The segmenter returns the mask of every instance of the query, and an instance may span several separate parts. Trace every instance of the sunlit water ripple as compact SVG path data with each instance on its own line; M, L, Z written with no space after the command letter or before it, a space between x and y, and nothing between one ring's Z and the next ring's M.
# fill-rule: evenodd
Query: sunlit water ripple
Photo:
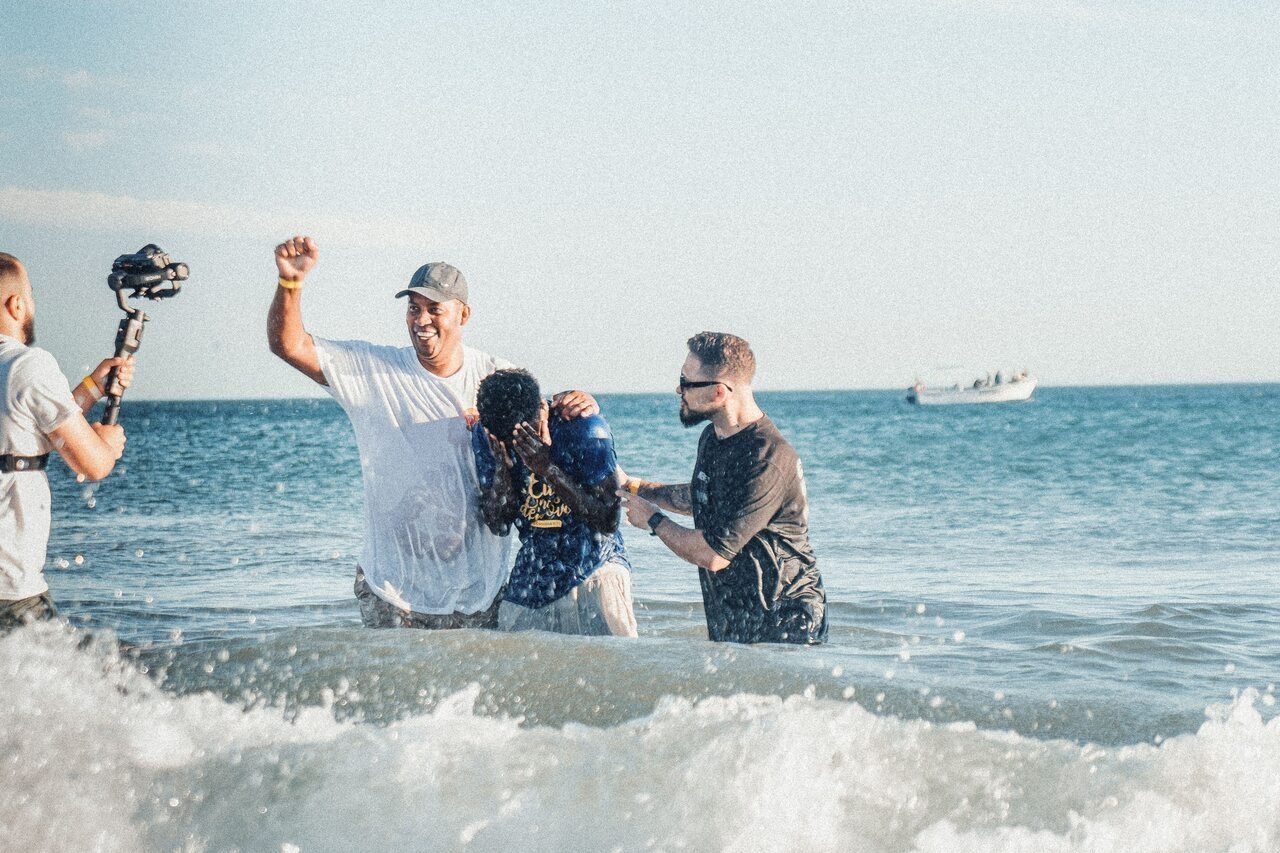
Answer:
M707 643L695 573L643 535L631 534L639 641L475 632L371 632L360 628L350 585L362 530L359 468L349 425L332 402L125 403L130 448L119 471L100 485L80 485L53 465L54 531L47 574L63 614L98 637L91 645L47 628L0 639L6 765L0 772L0 849L467 849L1280 850L1280 729L1273 700L1280 669L1280 386L1041 389L1030 404L939 410L909 408L896 391L763 394L763 404L805 460L815 546L831 600L831 643L816 650ZM674 395L602 397L625 469L651 480L687 479L697 436L676 423Z

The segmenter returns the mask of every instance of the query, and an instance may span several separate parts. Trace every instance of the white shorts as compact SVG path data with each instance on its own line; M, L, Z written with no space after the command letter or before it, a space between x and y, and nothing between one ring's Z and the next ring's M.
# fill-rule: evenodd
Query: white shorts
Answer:
M637 631L632 602L630 570L622 563L610 561L599 567L583 582L560 598L542 607L530 608L507 601L501 603L498 616L498 629L510 631L541 630L567 634L637 637Z

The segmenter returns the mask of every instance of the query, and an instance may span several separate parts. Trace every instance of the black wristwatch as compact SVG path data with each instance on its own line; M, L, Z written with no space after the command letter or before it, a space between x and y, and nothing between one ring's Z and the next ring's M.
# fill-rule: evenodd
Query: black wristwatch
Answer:
M666 515L660 511L656 511L648 520L647 524L651 535L656 536L658 535L658 526L662 521L667 519Z

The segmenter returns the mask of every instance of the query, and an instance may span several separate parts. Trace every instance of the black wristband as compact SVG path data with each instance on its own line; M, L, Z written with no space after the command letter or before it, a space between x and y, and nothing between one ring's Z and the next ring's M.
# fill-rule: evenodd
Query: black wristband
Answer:
M656 511L648 520L647 525L652 536L657 536L658 525L663 521L667 519L666 515L660 511Z

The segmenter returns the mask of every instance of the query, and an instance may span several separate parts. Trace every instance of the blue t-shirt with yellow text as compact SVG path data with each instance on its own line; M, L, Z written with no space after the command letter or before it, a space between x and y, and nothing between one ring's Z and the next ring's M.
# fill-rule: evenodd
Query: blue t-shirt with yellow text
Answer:
M531 608L542 607L562 597L590 576L598 567L611 560L629 565L620 531L609 534L595 532L558 497L549 483L543 481L515 457L513 477L521 504L515 523L521 540L504 599ZM549 425L552 462L580 485L595 486L612 474L617 465L613 438L606 420L598 414L565 422L552 415ZM481 487L491 487L497 465L481 423L472 428L472 443Z

